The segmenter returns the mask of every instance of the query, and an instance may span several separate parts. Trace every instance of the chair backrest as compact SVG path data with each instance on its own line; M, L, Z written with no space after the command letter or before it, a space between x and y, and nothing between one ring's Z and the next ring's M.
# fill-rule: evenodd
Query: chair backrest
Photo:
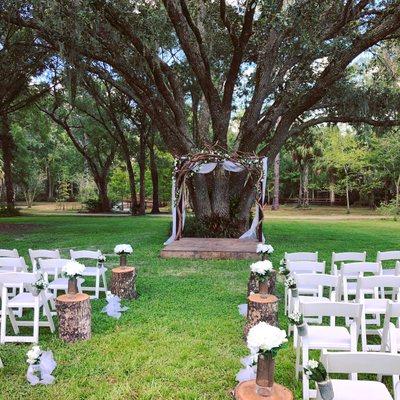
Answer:
M332 252L332 264L334 264L337 262L351 261L352 262L362 262L366 260L366 252L339 252L341 253Z
M76 251L71 249L70 252L70 256L72 260L85 259L93 259L97 260L102 254L100 250L93 251L87 250Z
M355 262L351 263L341 263L340 274L344 277L357 277L366 273L370 273L376 275L380 275L382 270L381 264L378 262Z
M325 261L321 262L311 261L288 261L286 267L290 272L295 273L325 273Z
M40 259L57 259L61 258L60 253L58 249L52 250L43 249L39 249L35 250L29 249L29 254L33 269L35 272L37 265L37 260Z
M304 316L309 317L322 317L326 316L337 317L344 317L356 319L358 321L362 320L361 319L363 307L363 304L344 302L305 302L300 304L300 311Z
M19 272L23 271L27 271L27 267L24 258L22 257L14 258L16 257L0 257L0 272L8 271Z
M324 365L328 373L343 373L347 374L354 373L364 373L384 375L391 375L398 376L400 371L400 354L396 354L372 352L328 352L327 350L323 350L321 357L321 361Z
M299 288L307 286L307 287L312 286L325 288L336 288L339 283L339 277L333 275L321 273L295 273L294 276L296 283L297 287Z
M59 258L57 259L39 259L38 262L38 267L40 267L40 271L49 275L54 275L56 278L61 272L63 267L66 263L70 261L69 259L63 259Z
M11 287L15 287L16 285L25 284L32 284L36 282L40 277L40 275L36 273L22 272L8 272L0 274L0 286Z
M357 280L356 297L356 301L363 301L365 292L371 293L370 292L375 289L375 298L379 298L378 294L382 288L389 288L393 290L393 296L397 297L399 292L400 286L400 276L390 275L377 275L373 276L369 276L365 277L360 276Z
M287 261L318 261L318 252L299 252L289 253L285 252L284 259Z
M388 261L395 261L400 260L400 250L398 251L388 251L382 252L378 251L376 260L377 262Z
M17 258L19 258L19 254L17 250L15 249L9 250L11 249L0 249L0 257Z

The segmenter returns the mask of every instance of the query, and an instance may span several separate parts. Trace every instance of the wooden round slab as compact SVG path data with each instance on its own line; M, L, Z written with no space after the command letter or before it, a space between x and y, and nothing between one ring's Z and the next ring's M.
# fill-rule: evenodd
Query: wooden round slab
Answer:
M59 337L66 342L74 342L80 340L87 340L91 338L91 311L90 296L83 293L79 293L75 295L64 294L56 297L56 307L59 324Z
M248 297L248 306L247 321L246 325L244 329L244 336L247 337L248 332L251 328L257 324L262 321L266 322L271 325L278 326L278 298L273 295L268 295L265 299L259 294L253 294Z
M265 399L272 400L293 400L293 395L291 391L283 386L275 383L273 387L273 395L270 397L265 397L261 396L256 393L256 387L255 380L249 380L251 381L246 381L239 384L236 388L234 394L236 400L267 400Z
M137 298L136 285L136 269L133 267L119 267L112 269L111 286L111 293L118 296L122 299L132 299Z

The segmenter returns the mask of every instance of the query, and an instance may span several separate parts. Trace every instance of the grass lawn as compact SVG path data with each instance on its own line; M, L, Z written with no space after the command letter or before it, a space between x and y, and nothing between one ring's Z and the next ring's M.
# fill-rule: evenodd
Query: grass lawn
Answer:
M90 341L66 345L44 327L40 335L40 346L53 350L58 366L55 371L56 383L48 387L30 387L25 378L27 364L25 354L30 346L23 344L9 344L0 346L0 354L6 367L0 371L0 399L63 399L131 399L229 399L231 389L235 386L235 375L240 368L240 357L248 354L242 335L245 320L238 314L237 305L245 302L249 261L164 260L159 258L159 252L167 235L169 219L165 217L110 218L106 217L44 217L37 216L0 220L0 248L17 248L26 257L28 248L59 248L66 256L69 249L99 248L109 255L109 264L116 263L118 258L111 256L114 245L126 242L134 245L135 251L129 261L138 268L139 273L137 285L140 296L138 300L128 303L129 310L117 321L99 312L105 303L104 299L92 301L93 320L92 325L93 337ZM400 223L380 220L344 221L298 221L272 220L265 223L265 232L276 251L271 259L277 267L284 251L320 251L320 257L329 263L331 251L368 251L368 260L374 260L377 250L400 249ZM300 385L294 381L294 352L290 343L277 357L276 380L294 390L296 399L301 398ZM283 286L278 284L278 295L282 298ZM286 328L285 321L281 313L280 326Z

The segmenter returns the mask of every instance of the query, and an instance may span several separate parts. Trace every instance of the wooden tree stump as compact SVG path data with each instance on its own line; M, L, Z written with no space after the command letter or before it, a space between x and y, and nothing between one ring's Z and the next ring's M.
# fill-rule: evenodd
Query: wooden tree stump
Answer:
M259 283L257 277L255 273L251 272L250 275L248 283L247 297L253 294L259 293ZM274 294L275 290L276 282L276 271L273 271L268 279L268 293L270 294Z
M254 326L258 323L262 321L266 322L271 325L278 326L278 298L273 295L269 295L265 298L263 298L258 294L253 294L248 297L248 309L247 320L248 320L244 329L244 336L247 337L248 331Z
M111 293L118 296L122 299L135 299L138 295L136 291L136 269L133 267L119 267L112 269L111 286Z
M59 323L59 337L66 342L74 342L80 340L87 340L91 338L91 311L90 296L83 293L79 293L75 295L69 295L67 294L56 297L56 307Z
M256 385L255 380L249 380L251 381L246 381L239 384L236 388L234 392L234 396L236 400L263 400L267 399L266 397L261 396L256 393ZM291 391L283 386L276 383L274 383L273 390L273 395L267 400L293 400L293 395Z

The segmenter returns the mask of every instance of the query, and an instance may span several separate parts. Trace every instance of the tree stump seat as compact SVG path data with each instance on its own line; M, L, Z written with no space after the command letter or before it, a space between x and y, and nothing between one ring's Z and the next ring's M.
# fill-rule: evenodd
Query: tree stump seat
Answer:
M254 326L260 322L264 321L273 326L278 326L278 298L273 295L268 295L265 299L259 294L253 294L248 297L248 307L247 322L244 329L244 336L247 337L248 331Z
M89 294L79 293L75 295L64 294L56 297L56 307L59 324L59 337L66 342L74 342L80 340L87 340L91 338L91 309L90 298Z
M112 269L111 286L111 290L112 294L116 295L122 299L128 299L128 300L137 298L138 296L136 289L136 269L133 267L119 267Z
M250 380L248 381L242 382L236 387L234 392L234 396L236 400L267 400L265 399L272 400L293 400L293 395L291 391L285 387L274 382L273 391L273 395L269 397L265 397L261 396L256 393L256 385L255 380Z

